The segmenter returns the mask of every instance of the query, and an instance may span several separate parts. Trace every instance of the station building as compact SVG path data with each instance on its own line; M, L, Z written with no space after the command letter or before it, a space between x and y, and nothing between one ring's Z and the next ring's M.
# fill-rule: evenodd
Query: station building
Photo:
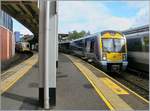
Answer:
M0 60L3 61L10 59L13 55L14 57L15 51L15 39L13 35L13 24L12 17L8 15L8 14L3 11L0 11Z
M19 31L15 31L14 34L15 38L15 42L20 42L20 35L21 35Z

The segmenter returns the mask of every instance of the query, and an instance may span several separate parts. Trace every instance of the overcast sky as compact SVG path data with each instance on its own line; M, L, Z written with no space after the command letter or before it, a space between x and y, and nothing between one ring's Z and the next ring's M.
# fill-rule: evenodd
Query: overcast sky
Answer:
M59 27L59 33L67 33L70 31L76 30L79 31L84 30L89 31L92 33L99 32L103 30L113 29L114 30L124 30L135 27L144 25L149 23L149 1L59 1L58 8ZM23 33L29 33L31 32L25 29L25 28L21 26L15 21L14 24L14 30L17 30L22 32Z

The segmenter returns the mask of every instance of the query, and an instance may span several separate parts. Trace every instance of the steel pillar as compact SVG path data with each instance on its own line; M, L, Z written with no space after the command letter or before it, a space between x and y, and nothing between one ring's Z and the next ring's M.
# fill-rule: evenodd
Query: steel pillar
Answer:
M45 109L49 109L49 107L48 100L50 104L50 106L54 106L56 103L56 58L57 52L56 48L57 26L57 18L56 1L46 0L40 0L39 3L39 42L39 102L42 107L44 106Z

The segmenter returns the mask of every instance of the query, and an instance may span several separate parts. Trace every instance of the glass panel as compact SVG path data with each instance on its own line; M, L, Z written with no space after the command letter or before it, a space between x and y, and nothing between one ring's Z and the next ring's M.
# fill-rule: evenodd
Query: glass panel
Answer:
M141 38L132 38L127 40L128 47L128 51L138 51L136 52L140 51L141 53L142 49L142 43Z
M125 52L125 40L123 39L104 39L102 40L103 44L103 51L106 52Z
M103 45L102 43L103 47L103 51L106 52L113 52L114 49L113 44L113 39L103 39L102 41Z
M91 53L94 52L94 41L91 41L90 50Z
M115 52L125 52L125 40L123 39L114 39L114 46Z
M146 52L150 51L149 50L149 37L144 37L144 47Z
M0 11L0 25L3 25L3 20L2 11Z

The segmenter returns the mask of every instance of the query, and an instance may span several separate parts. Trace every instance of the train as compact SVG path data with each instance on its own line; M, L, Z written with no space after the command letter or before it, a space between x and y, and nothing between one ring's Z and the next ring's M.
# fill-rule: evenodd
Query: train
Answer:
M111 30L107 30L98 33L86 36L79 39L74 40L70 41L62 42L59 43L59 51L76 55L77 56L81 57L88 60L90 62L94 62L98 64L102 69L108 72L120 72L125 70L127 66L128 63L127 58L127 47L126 38L124 34L118 31Z
M28 42L17 42L15 48L16 52L26 52L30 51L30 43Z
M129 30L122 32L126 35L127 41L128 58L128 67L139 71L148 73L149 71L149 26L147 25L140 27L130 30Z

